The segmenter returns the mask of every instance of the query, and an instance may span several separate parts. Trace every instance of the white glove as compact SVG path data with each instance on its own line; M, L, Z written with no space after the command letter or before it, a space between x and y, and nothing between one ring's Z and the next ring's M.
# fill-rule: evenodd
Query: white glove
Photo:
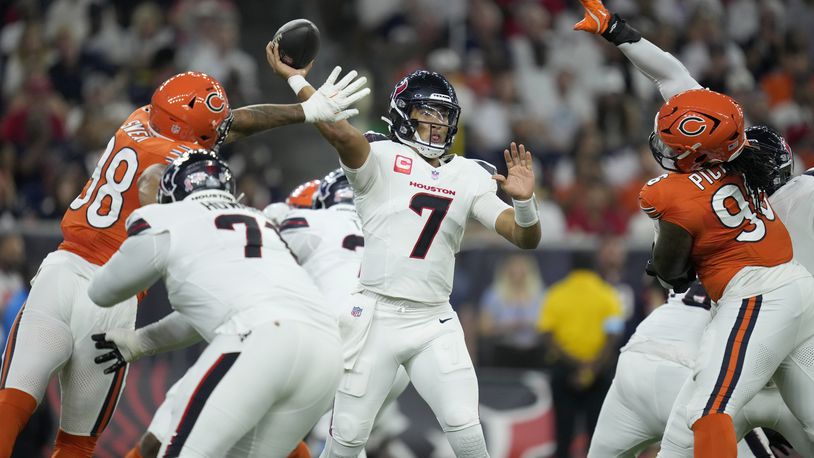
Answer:
M102 364L115 359L114 364L104 369L105 374L113 373L123 367L127 364L137 360L146 355L147 353L136 330L130 329L114 329L102 334L95 334L91 337L96 343L95 345L97 349L109 349L109 352L96 357L94 360L96 364Z
M277 203L273 203L267 206L263 211L266 217L270 220L275 227L278 227L285 217L292 209L287 204L282 202Z
M347 109L347 108L370 93L370 88L361 88L367 81L365 76L355 79L358 73L353 69L338 82L336 82L342 67L336 66L324 84L306 101L301 104L305 117L305 122L309 123L342 121L358 114L358 109Z

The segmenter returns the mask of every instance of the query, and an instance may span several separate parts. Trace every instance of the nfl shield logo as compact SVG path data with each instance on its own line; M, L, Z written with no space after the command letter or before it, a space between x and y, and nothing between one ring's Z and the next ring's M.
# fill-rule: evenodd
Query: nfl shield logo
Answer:
M362 313L363 309L361 307L355 306L352 308L351 315L354 317L360 317Z
M431 173L432 178L433 180L437 180L439 178L440 174L440 172L436 170L432 170Z

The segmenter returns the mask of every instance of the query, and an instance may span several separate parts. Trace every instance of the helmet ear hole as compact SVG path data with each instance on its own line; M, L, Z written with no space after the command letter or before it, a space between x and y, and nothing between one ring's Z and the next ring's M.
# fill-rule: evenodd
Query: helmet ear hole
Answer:
M695 159L696 164L697 163L704 163L707 159L707 155L705 154L703 154L699 156Z

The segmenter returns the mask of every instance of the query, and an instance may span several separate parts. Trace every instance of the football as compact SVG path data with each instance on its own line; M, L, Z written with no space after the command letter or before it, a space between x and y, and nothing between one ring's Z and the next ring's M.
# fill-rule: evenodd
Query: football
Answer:
M278 47L281 59L284 63L294 68L299 69L303 68L309 64L315 57L318 51L320 42L320 36L319 29L310 21L306 19L295 19L285 24L277 30L272 40L278 43Z

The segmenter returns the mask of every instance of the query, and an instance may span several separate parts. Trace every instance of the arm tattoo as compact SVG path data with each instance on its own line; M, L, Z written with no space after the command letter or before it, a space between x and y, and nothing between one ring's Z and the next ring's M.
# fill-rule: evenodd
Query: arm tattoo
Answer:
M243 107L233 110L234 120L230 129L226 142L229 142L267 130L285 125L305 122L304 114L300 104L281 105L271 104L260 104Z

